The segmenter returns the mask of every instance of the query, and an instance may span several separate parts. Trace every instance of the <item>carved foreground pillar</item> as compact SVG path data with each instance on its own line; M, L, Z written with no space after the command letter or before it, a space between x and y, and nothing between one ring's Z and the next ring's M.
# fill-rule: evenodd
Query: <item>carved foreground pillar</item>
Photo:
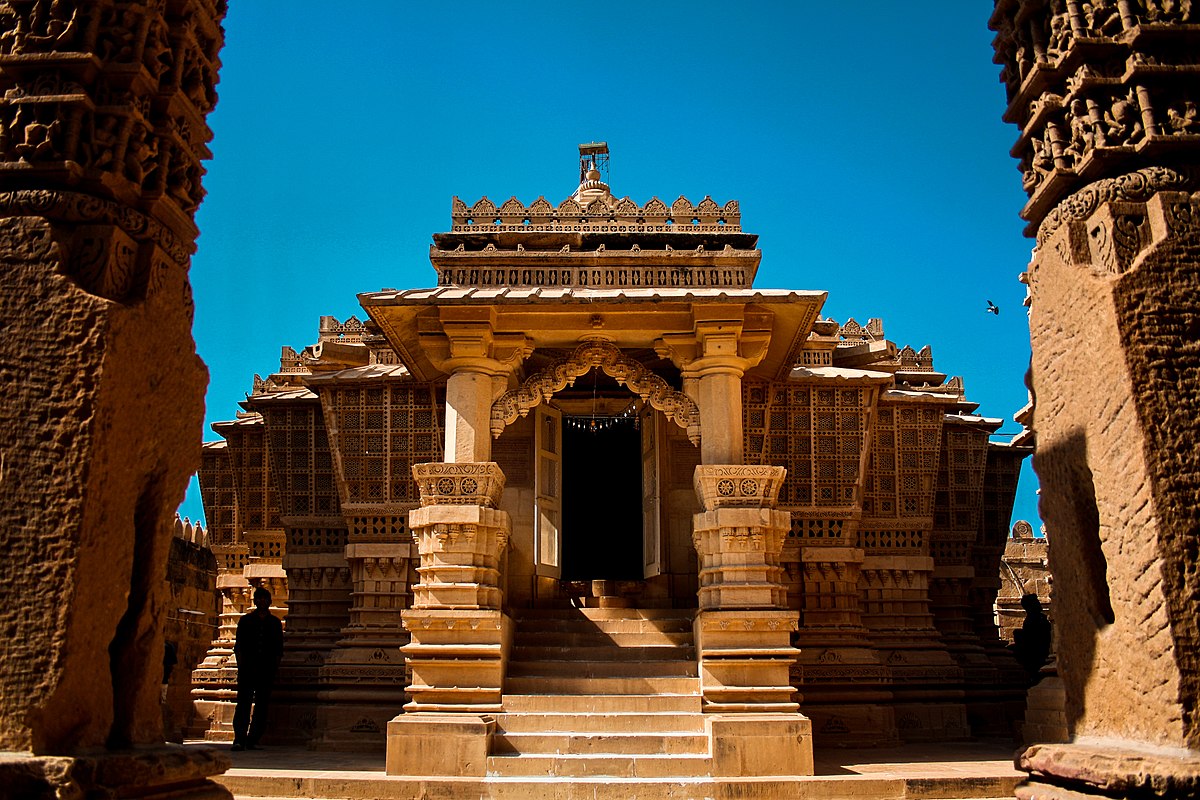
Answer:
M386 769L388 774L483 775L496 721L489 714L500 711L505 663L512 638L512 620L501 611L500 563L511 529L508 513L497 509L504 486L504 474L495 462L477 463L433 463L413 465L413 473L420 489L421 507L410 512L409 521L420 557L419 582L414 588L414 606L403 613L403 623L412 640L402 648L412 675L406 711L388 723Z
M693 540L700 562L699 608L693 625L700 669L704 711L712 716L709 723L715 753L733 754L725 761L714 756L714 776L738 769L743 774L813 774L811 722L799 712L789 674L799 652L790 643L798 624L798 613L789 610L780 559L791 516L774 508L786 469L773 466L703 465L697 467L693 481L704 511L694 516Z
M1037 466L1042 488L1041 515L1055 537L1049 563L1054 579L1058 669L1066 694L1066 715L1072 743L1031 747L1019 762L1037 778L1021 796L1058 797L1045 783L1096 794L1109 785L1146 785L1166 798L1200 792L1200 638L1197 626L1200 590L1195 554L1200 537L1195 500L1200 476L1200 362L1194 346L1200 302L1200 192L1187 192L1182 173L1145 170L1123 178L1099 182L1072 199L1045 223L1028 274L1032 303L1033 380L1036 393ZM1083 360L1061 337L1061 330L1072 330L1095 356ZM1148 756L1146 748L1175 748L1175 755ZM1098 748L1078 741L1101 736L1111 744Z
M210 752L174 748L127 750L131 745L163 747L160 689L167 596L165 574L175 510L198 463L206 374L191 337L192 303L187 273L197 231L191 217L202 196L200 161L208 157L206 115L213 105L224 2L177 0L153 4L60 1L0 3L0 369L6 398L0 409L3 450L5 576L0 585L0 619L6 632L0 650L0 750L17 752L0 763L0 785L20 797L127 795L135 785L139 797L161 797L165 783L193 798L229 796L205 777L225 769L226 761Z
M1077 4L1084 12L1071 17L1071 4L998 0L990 23L1008 91L1006 119L1022 129L1012 154L1021 158L1029 200L1021 213L1037 243L1025 277L1029 288L1035 468L1041 484L1040 513L1054 544L1050 551L1059 677L1063 683L1068 743L1033 745L1018 760L1033 776L1016 791L1021 798L1200 797L1200 512L1200 253L1200 123L1197 112L1195 52L1200 51L1200 4L1151 0ZM1038 55L1027 45L1040 39L1052 44Z

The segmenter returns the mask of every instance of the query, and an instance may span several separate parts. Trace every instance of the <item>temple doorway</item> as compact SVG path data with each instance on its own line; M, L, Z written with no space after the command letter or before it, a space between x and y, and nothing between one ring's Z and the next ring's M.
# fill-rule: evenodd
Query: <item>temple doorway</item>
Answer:
M562 506L562 579L567 580L639 580L643 578L643 484L641 450L642 439L635 416L630 418L597 420L584 417L563 417Z

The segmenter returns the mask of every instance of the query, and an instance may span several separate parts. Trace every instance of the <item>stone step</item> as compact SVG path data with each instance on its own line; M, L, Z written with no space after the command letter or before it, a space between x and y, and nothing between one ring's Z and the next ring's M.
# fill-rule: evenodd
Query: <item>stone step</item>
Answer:
M662 692L676 694L700 693L699 679L695 677L642 677L632 676L612 677L552 676L509 677L505 680L504 693L521 694L632 695L656 694Z
M493 740L493 754L552 755L678 755L683 754L700 755L707 754L709 739L706 734L679 732L650 732L627 733L595 732L505 732L496 734Z
M515 622L517 632L595 633L671 632L691 633L693 629L692 621L688 619L673 618L651 619L640 619L636 618L603 620L542 618L538 619L522 619Z
M657 608L573 608L550 608L520 609L513 612L515 617L520 620L529 619L574 619L583 618L591 620L630 619L686 619L690 622L697 612L693 609Z
M570 647L565 646L515 645L510 654L510 661L560 660L588 662L610 660L631 660L636 661L667 660L694 661L696 657L694 646L674 645L638 645L618 646L610 642L602 645Z
M604 660L594 661L558 660L549 659L545 660L510 660L507 670L508 679L533 676L554 677L560 676L569 677L699 677L696 661L672 660Z
M666 692L658 694L634 693L599 695L551 692L541 693L504 693L502 702L505 714L514 713L564 714L679 713L698 714L701 710L701 699L696 681L691 679L692 689L684 692Z
M696 712L678 712L674 711L585 713L528 711L527 712L506 712L496 715L498 729L507 733L564 732L594 733L605 732L619 733L628 732L681 732L700 733L704 731L704 715Z
M658 778L671 777L687 778L707 775L709 768L708 755L688 754L658 755L538 755L523 754L515 755L488 756L487 771L489 776L520 776L585 777L589 776Z
M513 643L515 647L614 647L637 646L663 646L692 647L694 639L691 631L665 631L652 629L643 631L608 633L594 632L569 632L545 630L533 631L518 629L514 634Z

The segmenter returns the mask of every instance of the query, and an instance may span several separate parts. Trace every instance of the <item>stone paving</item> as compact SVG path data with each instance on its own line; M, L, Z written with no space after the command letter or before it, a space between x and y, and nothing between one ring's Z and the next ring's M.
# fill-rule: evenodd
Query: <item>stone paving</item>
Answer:
M231 754L235 767L217 779L239 798L328 798L332 800L400 800L410 798L560 798L564 800L614 798L805 798L895 800L922 798L942 800L1011 797L1022 774L1012 766L1013 745L1001 742L967 742L912 745L897 748L817 750L815 775L794 778L668 779L572 778L525 776L517 778L464 779L386 776L383 752L367 753L316 752L297 748L272 748Z

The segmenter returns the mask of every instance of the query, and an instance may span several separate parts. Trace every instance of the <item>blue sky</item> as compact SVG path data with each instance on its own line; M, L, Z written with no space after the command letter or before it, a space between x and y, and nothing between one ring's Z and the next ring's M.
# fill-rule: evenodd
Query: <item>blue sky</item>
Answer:
M969 397L1015 432L1011 415L1024 404L1029 335L1018 276L1033 244L1022 236L1020 177L1008 152L1018 132L1000 121L1006 99L990 54L989 0L643 4L355 2L335 5L313 0L246 0L230 4L217 108L209 119L215 134L198 224L202 232L192 267L198 348L211 373L206 424L232 416L256 374L277 370L280 345L300 347L315 341L319 315L364 316L354 297L358 292L433 285L435 276L426 256L432 233L449 229L450 197L562 201L577 185L577 143L605 139L612 150L611 185L617 196L740 200L745 229L760 235L759 287L828 290L824 314L835 319L882 317L887 337L901 345L931 345L938 370L963 377ZM1014 516L1036 522L1035 477L1027 467ZM194 483L180 512L195 519L203 514ZM998 316L984 312L990 298L1002 309Z

